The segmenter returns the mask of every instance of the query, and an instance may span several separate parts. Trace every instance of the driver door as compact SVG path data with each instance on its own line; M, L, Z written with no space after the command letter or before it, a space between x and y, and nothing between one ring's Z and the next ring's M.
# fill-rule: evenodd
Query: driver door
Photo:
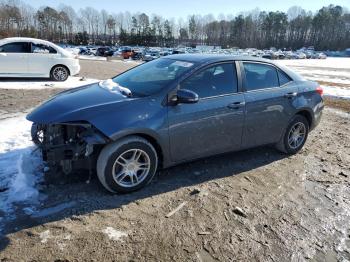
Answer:
M27 42L14 42L8 43L0 46L0 75L5 76L23 76L27 75L28 71L28 54L30 51L30 44Z
M234 61L227 63L222 63L207 67L199 72L195 73L180 84L180 88L190 90L198 94L199 98L199 102L192 104L179 104L168 107L168 114L170 145L171 155L173 161L178 162L228 151L237 150L241 147L241 143L244 120L244 95L238 92L237 76Z

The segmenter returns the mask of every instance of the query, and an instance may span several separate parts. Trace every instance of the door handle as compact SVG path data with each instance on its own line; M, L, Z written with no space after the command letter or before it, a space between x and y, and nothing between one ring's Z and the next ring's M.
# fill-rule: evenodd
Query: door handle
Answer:
M297 96L297 92L291 92L286 94L283 96L286 98L292 98Z
M231 109L238 109L246 104L244 103L246 102L234 102L227 105L227 107Z

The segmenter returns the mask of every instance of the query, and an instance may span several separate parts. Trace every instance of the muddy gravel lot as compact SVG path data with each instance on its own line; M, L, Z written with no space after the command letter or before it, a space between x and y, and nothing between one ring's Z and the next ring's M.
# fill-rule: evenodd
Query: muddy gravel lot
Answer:
M297 155L285 156L269 146L208 158L160 171L150 185L138 192L124 195L112 195L103 188L95 177L88 181L88 174L78 173L72 177L64 177L61 183L49 185L43 182L40 186L40 203L36 213L24 212L21 205L16 206L15 219L4 219L5 226L0 237L0 261L346 261L350 259L350 101L328 99L321 123L310 135L304 149ZM0 108L2 117L26 111L62 89L46 90L0 90ZM101 79L110 77L136 64L94 61L81 61L82 69L81 76Z
M26 112L29 108L33 108L55 94L64 91L60 88L44 88L39 90L13 89L0 89L0 116L9 113ZM80 59L81 71L78 76L84 78L103 79L107 79L119 74L124 71L138 65L138 62L124 62L120 61L112 62L101 61L81 60ZM32 79L0 79L0 81L15 82L25 82ZM37 81L45 83L46 79L36 79ZM83 85L84 81L80 84Z

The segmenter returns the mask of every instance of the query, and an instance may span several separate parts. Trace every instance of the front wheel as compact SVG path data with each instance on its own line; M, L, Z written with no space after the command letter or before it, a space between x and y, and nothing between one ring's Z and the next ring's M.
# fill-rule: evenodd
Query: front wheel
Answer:
M69 71L68 70L65 66L58 65L54 67L53 67L51 71L51 79L54 81L66 81L69 75Z
M302 149L307 139L309 130L309 124L307 120L304 116L300 115L295 115L287 127L281 139L276 146L278 150L288 154L295 154Z
M44 128L43 126L39 124L33 123L31 129L31 135L33 143L39 147L41 147L44 139Z
M130 137L117 141L106 146L101 152L97 161L97 174L100 181L105 188L109 191L115 193L119 192L122 193L132 192L141 188L151 181L157 169L158 163L158 157L155 149L148 141L143 138L135 136L130 136Z

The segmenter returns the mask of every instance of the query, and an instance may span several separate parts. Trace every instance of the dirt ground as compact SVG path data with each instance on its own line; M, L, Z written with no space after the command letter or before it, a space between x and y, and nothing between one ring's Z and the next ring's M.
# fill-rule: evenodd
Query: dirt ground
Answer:
M66 183L61 185L41 185L42 201L39 211L35 216L26 215L19 205L16 219L7 225L0 239L0 261L288 261L350 261L350 106L347 100L328 100L321 123L310 135L304 148L298 155L286 156L269 147L265 147L208 158L160 171L150 185L135 193L123 195L113 195L104 190L95 177L87 184L87 174L80 174L66 179ZM0 109L3 114L24 112L61 90L0 90ZM132 64L111 62L81 61L82 69L81 75L86 77L109 78ZM183 207L170 217L165 216L179 206Z
M35 90L11 89L0 89L0 120L2 115L10 114L21 112L27 112L27 110L34 107L43 102L53 95L63 91L63 89L47 89ZM135 62L126 62L118 61L114 62L98 61L84 60L80 60L81 70L78 76L96 79L107 79L119 74L125 71L139 64ZM0 79L0 81L12 81L11 79ZM15 81L28 81L25 79L23 80L17 79L12 80ZM38 81L45 81L45 79L41 79Z

